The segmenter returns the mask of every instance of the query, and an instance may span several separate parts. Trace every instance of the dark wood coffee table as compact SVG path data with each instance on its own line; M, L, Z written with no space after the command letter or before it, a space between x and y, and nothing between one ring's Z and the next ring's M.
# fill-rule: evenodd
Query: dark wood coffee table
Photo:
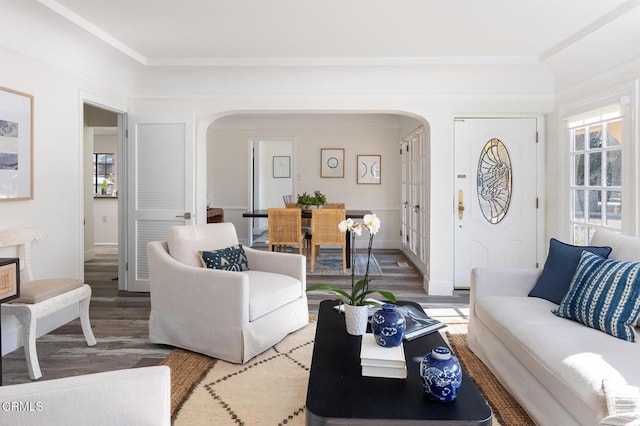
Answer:
M462 384L456 400L450 403L441 403L430 400L425 394L419 372L419 361L435 346L447 346L440 333L436 332L408 342L403 341L408 371L408 379L398 379L365 377L361 376L360 357L361 336L350 336L346 331L344 317L333 308L338 302L325 299L320 305L306 401L306 425L362 425L369 424L386 425L405 424L438 425L490 425L492 421L492 411L474 383L464 371ZM418 305L411 302L398 303Z

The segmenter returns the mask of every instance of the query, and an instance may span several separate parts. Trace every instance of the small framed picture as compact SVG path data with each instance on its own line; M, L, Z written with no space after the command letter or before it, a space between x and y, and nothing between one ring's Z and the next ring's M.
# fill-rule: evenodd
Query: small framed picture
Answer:
M291 178L291 156L273 156L273 172L272 174L273 178Z
M357 184L381 184L381 155L357 155Z
M19 297L19 262L18 258L5 258L0 260L0 301L5 302Z
M321 148L321 178L344 178L344 149L340 148Z

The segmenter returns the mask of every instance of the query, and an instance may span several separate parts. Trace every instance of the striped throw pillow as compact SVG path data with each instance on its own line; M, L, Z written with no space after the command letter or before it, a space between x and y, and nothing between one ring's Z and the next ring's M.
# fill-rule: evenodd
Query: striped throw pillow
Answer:
M633 326L640 315L640 262L625 262L607 259L585 251L581 254L581 259L571 282L569 290L562 300L559 306L553 313L557 316L577 321L590 327L607 333L618 338L632 342L636 342L636 334Z

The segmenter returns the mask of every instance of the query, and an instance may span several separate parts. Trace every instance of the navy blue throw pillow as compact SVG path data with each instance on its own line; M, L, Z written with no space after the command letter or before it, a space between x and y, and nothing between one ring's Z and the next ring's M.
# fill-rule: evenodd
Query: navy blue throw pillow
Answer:
M559 305L565 295L568 291L583 251L593 253L607 259L613 248L606 246L602 247L588 246L576 246L564 243L552 238L550 242L549 252L542 272L535 286L529 294L529 296L543 298Z
M240 244L222 249L210 251L202 251L201 256L205 267L213 269L219 269L231 271L244 271L249 270L247 257L242 245L241 243Z

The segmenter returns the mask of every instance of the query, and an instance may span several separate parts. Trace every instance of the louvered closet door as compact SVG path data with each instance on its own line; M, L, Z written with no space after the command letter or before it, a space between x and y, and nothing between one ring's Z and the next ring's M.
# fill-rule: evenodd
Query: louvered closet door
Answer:
M194 177L193 154L194 150L193 117L175 117L159 119L155 117L136 117L130 115L128 146L129 181L128 208L128 244L127 289L131 291L149 291L149 277L146 246L149 241L166 240L168 227L192 223L192 213L194 209L193 185Z

